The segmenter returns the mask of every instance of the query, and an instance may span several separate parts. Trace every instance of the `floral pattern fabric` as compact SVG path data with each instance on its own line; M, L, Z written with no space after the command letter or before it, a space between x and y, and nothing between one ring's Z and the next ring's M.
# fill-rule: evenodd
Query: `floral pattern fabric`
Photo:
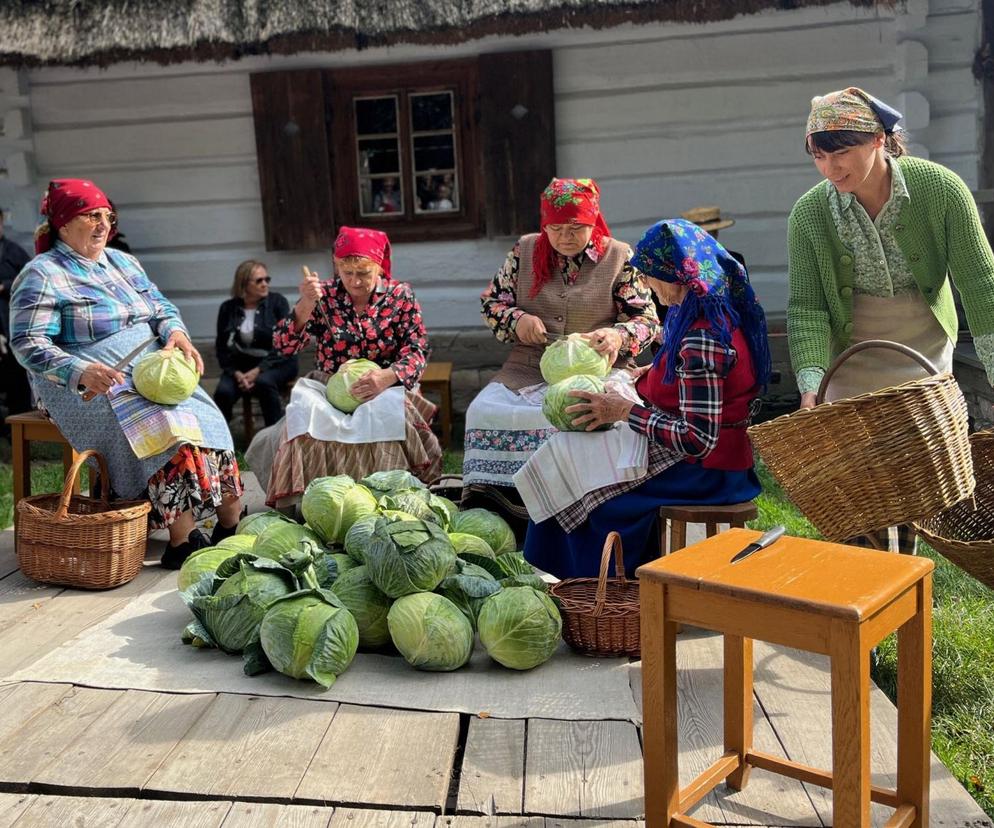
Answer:
M199 521L214 515L224 496L241 497L244 491L234 451L203 449L185 443L167 464L149 480L148 493L152 508L149 514L150 527L154 529L168 527L184 512L192 509L194 520Z
M365 310L358 313L341 279L336 278L323 285L323 294L318 306L303 328L298 327L292 315L276 324L273 336L274 349L286 355L292 355L303 349L313 337L316 341L316 368L327 373L334 373L340 365L351 359L364 358L391 369L406 388L411 389L418 383L426 365L430 350L420 307L409 284L381 279Z

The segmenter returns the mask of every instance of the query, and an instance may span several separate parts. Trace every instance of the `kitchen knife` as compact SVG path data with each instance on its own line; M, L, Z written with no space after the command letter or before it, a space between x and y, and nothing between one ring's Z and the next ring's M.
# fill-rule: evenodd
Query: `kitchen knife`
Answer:
M778 525L769 530L765 533L756 541L749 544L731 558L730 563L736 563L769 546L785 534L785 527L782 525Z
M113 370L117 371L121 371L129 365L133 358L137 356L151 344L156 341L157 337L153 335L144 341L130 352L113 366ZM81 386L77 391L84 401L88 402L97 396L96 392L91 391Z

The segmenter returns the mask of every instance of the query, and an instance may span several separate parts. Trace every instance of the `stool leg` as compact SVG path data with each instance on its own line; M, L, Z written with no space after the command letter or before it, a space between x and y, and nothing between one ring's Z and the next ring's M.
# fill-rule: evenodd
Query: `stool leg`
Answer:
M932 639L930 613L932 600L931 575L926 575L918 584L918 613L898 629L898 752L897 791L899 803L913 804L918 812L910 828L929 828L930 734Z
M658 530L658 557L661 557L667 554L667 518L661 515L657 516Z
M686 546L686 522L674 519L670 521L670 551L671 553L683 548Z
M452 426L451 422L452 414L452 405L451 382L446 382L441 393L442 409L442 418L441 427L444 443L444 448L449 449L451 442L451 436Z
M15 531L17 523L17 503L24 497L31 494L30 460L29 447L27 442L24 438L24 432L22 423L12 423L12 430L13 497Z
M709 538L715 536L718 532L717 523L713 522L706 522L706 537Z
M724 639L724 747L726 751L736 751L743 763L725 780L732 790L741 791L747 784L751 766L745 763L745 757L752 747L753 723L753 639L725 633Z
M674 623L665 621L665 592L662 584L640 579L642 676L643 702L644 779L646 826L669 826L671 817L679 811L679 800L676 647Z
M834 621L830 635L833 765L833 825L848 828L870 828L870 813L869 649L861 641L859 625L851 622Z

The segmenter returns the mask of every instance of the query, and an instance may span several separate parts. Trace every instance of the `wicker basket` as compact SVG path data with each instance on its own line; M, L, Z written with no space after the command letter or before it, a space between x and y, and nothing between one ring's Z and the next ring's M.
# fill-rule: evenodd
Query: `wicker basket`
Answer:
M968 437L967 404L954 378L950 373L940 374L925 358L901 344L872 339L850 347L839 356L821 382L817 407L792 413L749 429L749 435L759 453L790 499L828 540L840 541L887 527L932 516L971 495L975 486ZM892 348L918 361L932 376L851 398L820 405L832 375L852 354L873 347Z
M147 515L151 505L146 501L108 501L110 480L105 459L94 450L81 453L67 474L62 494L45 494L23 498L17 504L16 552L20 567L25 575L38 582L90 589L106 589L124 584L136 577L142 567L147 540ZM100 500L72 494L73 485L86 459L92 456L97 460L102 483Z
M549 592L559 599L563 623L563 637L571 648L582 654L601 657L614 656L640 657L639 582L625 579L621 539L617 532L611 532L607 536L603 550L599 578L568 578L553 585ZM614 549L617 577L608 579L607 574L612 548Z
M976 482L974 500L964 500L949 509L915 524L916 529L921 538L938 552L989 588L994 589L994 431L989 430L972 434L970 438Z

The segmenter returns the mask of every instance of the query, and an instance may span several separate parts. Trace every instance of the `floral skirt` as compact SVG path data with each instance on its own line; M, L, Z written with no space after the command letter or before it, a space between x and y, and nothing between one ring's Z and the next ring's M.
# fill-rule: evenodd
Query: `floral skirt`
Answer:
M149 480L147 492L152 507L149 516L149 526L154 529L168 527L186 511L192 510L194 518L197 522L213 515L224 496L241 497L243 490L238 464L233 451L206 449L184 443L169 462Z

